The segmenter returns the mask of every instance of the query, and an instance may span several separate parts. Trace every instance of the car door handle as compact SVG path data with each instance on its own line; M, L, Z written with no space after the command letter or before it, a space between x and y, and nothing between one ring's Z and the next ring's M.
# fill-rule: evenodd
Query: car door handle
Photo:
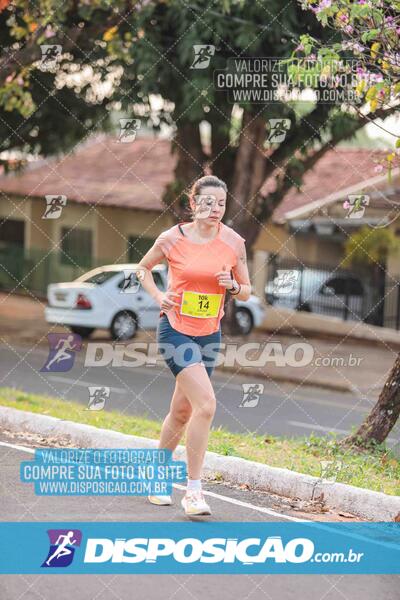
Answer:
M141 296L137 296L137 300L139 301L143 300L143 297Z

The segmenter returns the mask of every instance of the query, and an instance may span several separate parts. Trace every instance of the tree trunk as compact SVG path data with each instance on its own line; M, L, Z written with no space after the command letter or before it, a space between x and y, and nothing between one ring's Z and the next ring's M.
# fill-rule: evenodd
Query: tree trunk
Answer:
M231 144L232 116L232 106L228 113L225 100L221 95L217 94L211 111L208 116L208 120L211 126L211 157L209 165L212 174L222 179L226 184L229 190L231 190L234 171L233 167L237 151L237 147Z
M229 198L225 219L226 224L231 227L246 239L246 247L251 250L262 223L258 223L254 217L255 209L254 205L258 197L258 191L265 180L265 158L264 143L266 139L266 128L265 117L261 114L256 116L245 109L243 113L243 119L240 137L233 170L232 191ZM224 332L234 336L240 333L236 317L235 303L228 293L228 297L225 305Z
M356 446L362 448L366 448L372 443L382 443L387 437L394 426L400 414L400 353L397 357L392 369L376 404L357 432L343 440L340 444L346 447Z
M174 172L174 180L167 187L163 197L163 202L175 222L184 221L188 220L189 216L187 191L195 180L204 175L204 169L207 158L202 147L200 136L199 124L196 122L184 122L179 124L176 134L171 146L171 152L177 154L177 160Z
M233 170L234 174L231 193L231 198L225 216L226 223L240 233L242 223L251 220L252 226L257 225L253 216L258 196L258 191L261 187L265 179L266 160L264 146L266 138L266 126L265 117L261 114L256 116L245 110L243 114L243 119L238 149L236 153L236 158Z

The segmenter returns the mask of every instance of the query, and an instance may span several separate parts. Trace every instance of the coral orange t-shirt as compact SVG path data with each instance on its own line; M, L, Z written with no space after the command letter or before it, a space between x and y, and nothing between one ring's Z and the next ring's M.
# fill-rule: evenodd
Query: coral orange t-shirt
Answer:
M207 335L218 331L221 318L224 314L224 308L225 288L219 286L215 273L222 270L224 266L228 271L236 267L239 257L244 252L245 239L224 223L219 223L218 235L208 242L200 244L192 241L180 229L180 224L172 227L161 234L156 240L155 245L160 247L168 262L168 284L167 291L177 292L179 296L172 298L181 305L173 308L167 313L171 326L178 331L188 335ZM202 294L215 294L219 296L213 298L213 302L219 302L219 308L216 316L206 317L191 316L181 313L189 310L182 307L182 302L189 296L183 292L195 292L190 296L201 303Z

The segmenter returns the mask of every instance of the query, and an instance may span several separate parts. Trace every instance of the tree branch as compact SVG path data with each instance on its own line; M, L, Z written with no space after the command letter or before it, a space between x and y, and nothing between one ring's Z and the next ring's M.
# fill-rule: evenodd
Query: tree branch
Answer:
M299 159L292 163L289 161L283 173L276 177L277 186L275 190L266 196L259 195L254 216L261 222L267 221L284 197L288 191L292 188L296 181L301 181L302 177L309 169L313 168L326 152L332 149L340 142L351 137L361 128L373 118L384 118L397 111L397 107L391 107L391 108L370 113L354 122L354 127L346 129L345 134L334 136L317 150L305 157L303 160Z

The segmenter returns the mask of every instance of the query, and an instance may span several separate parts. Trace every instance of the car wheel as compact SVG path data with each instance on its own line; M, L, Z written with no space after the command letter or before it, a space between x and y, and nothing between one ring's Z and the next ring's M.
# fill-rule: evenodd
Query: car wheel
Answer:
M110 328L111 335L114 340L127 340L132 338L136 335L138 326L137 324L137 320L134 314L128 311L121 311L115 315Z
M253 327L253 318L249 310L245 308L237 308L236 313L236 318L239 328L241 335L247 335L252 331Z
M83 338L87 338L88 337L92 334L95 329L93 328L78 326L70 326L70 330L74 333L79 335Z

